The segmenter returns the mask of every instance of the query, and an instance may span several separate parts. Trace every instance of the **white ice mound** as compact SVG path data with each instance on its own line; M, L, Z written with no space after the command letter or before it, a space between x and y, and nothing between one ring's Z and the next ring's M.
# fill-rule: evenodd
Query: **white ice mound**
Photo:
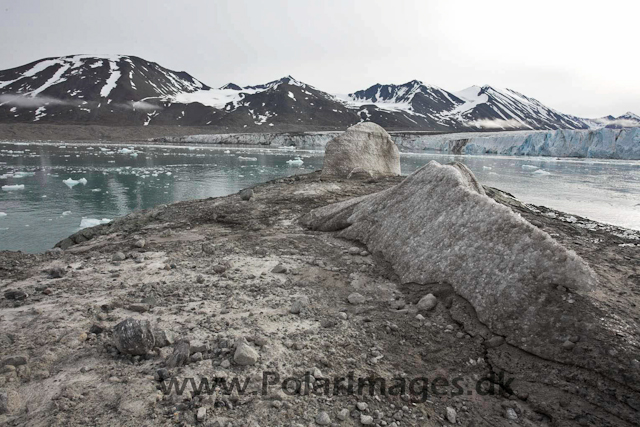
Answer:
M348 178L352 171L356 169L367 173L371 176L391 176L400 175L400 158L398 149L387 132L380 126L371 122L363 122L353 126L327 143L325 153L322 177Z
M22 184L19 184L15 185L4 185L1 187L3 191L15 191L22 190L26 187Z
M72 188L77 185L80 184L86 185L88 181L87 182L86 178L82 178L78 180L75 180L71 178L63 180L64 185L65 184L70 188Z
M452 285L456 292L472 304L482 322L498 334L509 335L515 331L532 334L539 308L546 304L544 294L560 285L578 292L594 290L596 283L595 274L585 262L573 252L566 249L548 235L505 207L486 196L472 174L464 165L444 166L432 161L396 186L382 192L316 209L302 219L303 223L314 229L326 231L342 230L339 236L365 243L370 252L383 256L391 265L402 282L428 283L446 282Z
M87 218L83 217L80 224L80 228L86 228L95 226L108 223L111 222L111 219L102 218L104 219Z

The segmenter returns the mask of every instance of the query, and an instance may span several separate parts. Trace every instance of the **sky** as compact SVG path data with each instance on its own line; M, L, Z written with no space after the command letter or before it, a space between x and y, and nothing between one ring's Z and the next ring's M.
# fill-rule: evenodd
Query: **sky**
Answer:
M350 93L378 83L403 83L415 79L455 92L470 86L487 84L499 88L511 88L564 113L585 117L615 116L631 111L640 114L640 56L637 51L640 39L637 27L640 5L637 0L579 1L565 0L539 1L463 0L192 0L173 1L117 0L0 0L0 69L13 68L41 58L74 54L125 54L138 56L177 71L186 71L206 84L217 87L231 81L242 86L266 82L288 75L330 93Z

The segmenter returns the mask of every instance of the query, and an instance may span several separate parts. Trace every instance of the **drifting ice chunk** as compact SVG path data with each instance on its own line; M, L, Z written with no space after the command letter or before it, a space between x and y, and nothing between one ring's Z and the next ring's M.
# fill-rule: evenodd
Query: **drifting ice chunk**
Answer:
M4 212L0 212L0 218L5 217L8 215Z
M257 161L258 159L254 157L244 157L240 156L239 155L238 160L243 161Z
M294 158L296 159L288 160L286 163L290 165L301 165L304 163L302 159L299 157Z
M2 188L3 191L13 191L22 190L26 187L22 184L18 185L3 185Z
M83 228L91 227L111 222L111 220L110 219L102 218L104 219L85 218L83 217L80 224L80 227Z
M533 174L542 176L551 175L551 173L547 171L540 169L539 169L535 171L534 170Z
M70 188L72 188L77 185L80 184L86 185L88 183L87 182L86 178L82 178L78 180L75 180L71 178L67 179L62 181Z

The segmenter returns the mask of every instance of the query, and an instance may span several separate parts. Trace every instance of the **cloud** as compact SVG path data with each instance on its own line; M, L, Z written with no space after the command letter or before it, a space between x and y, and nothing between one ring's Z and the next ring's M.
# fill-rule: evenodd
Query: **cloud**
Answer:
M23 108L33 108L48 105L66 105L75 106L80 105L80 101L72 100L62 100L60 99L42 96L32 97L15 94L4 94L0 96L0 105L5 104Z
M503 120L505 119L483 119L475 121L469 123L469 126L472 126L485 129L505 129L509 128L514 129L518 129L529 128L527 126L517 120L513 119Z
M129 110L151 111L160 110L163 108L161 105L156 105L143 101L131 101L123 103L112 104L114 107Z
M136 110L144 110L142 111L151 110L155 110L162 109L162 106L158 106L144 101L139 101L135 102L132 102L132 108Z
M608 127L621 127L625 128L634 127L640 127L640 121L633 120L629 119L617 119L613 120L609 120L601 122L604 125Z

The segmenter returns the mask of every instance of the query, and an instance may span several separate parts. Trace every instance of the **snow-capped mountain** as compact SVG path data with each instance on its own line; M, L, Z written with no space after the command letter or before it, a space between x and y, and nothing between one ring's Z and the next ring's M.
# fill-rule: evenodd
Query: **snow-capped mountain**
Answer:
M618 117L615 117L611 115L600 118L594 119L590 119L589 122L592 128L598 128L602 127L611 128L627 128L640 127L640 116L637 115L631 112L628 112Z
M466 102L447 113L469 127L502 129L585 129L590 128L582 119L564 114L547 107L535 99L529 97L510 89L499 90L487 85L481 87L477 86L472 86L455 94Z
M16 68L0 71L0 123L35 123L71 124L212 126L226 132L242 131L313 130L341 129L361 121L373 121L391 130L449 131L535 129L576 129L639 126L640 118L634 114L589 120L560 113L531 98L509 89L499 90L489 86L474 86L456 93L415 80L400 85L380 84L346 95L332 95L288 76L263 84L243 87L232 82L218 88L210 87L187 73L173 71L138 57L122 55L74 55L40 60Z

